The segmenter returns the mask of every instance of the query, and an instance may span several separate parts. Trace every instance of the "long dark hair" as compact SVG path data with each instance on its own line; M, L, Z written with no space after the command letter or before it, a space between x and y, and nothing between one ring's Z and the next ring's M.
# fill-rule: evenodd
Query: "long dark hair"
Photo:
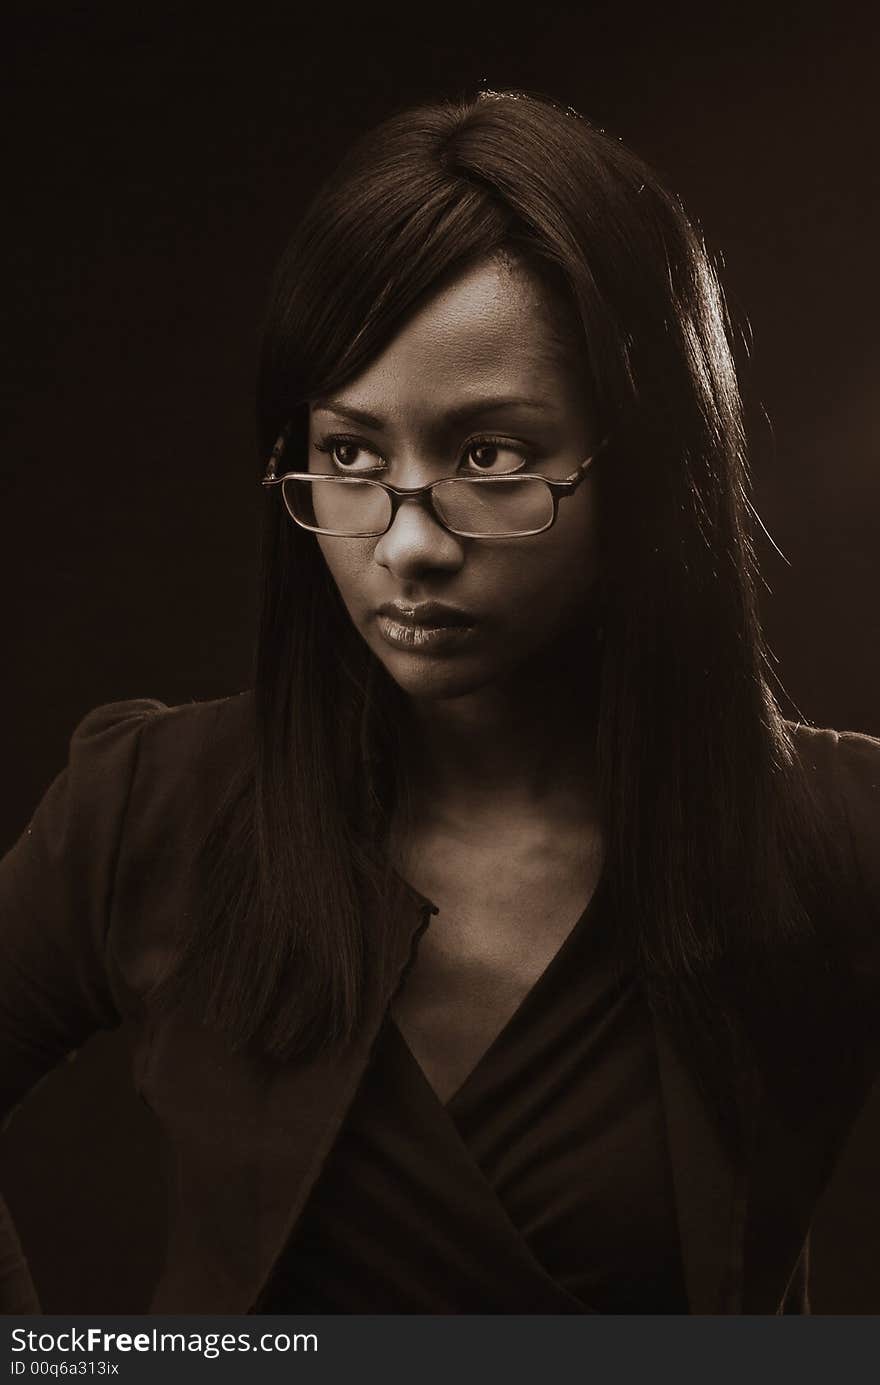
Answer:
M821 874L807 786L770 686L758 618L741 410L722 295L706 249L677 201L639 159L570 110L521 93L487 93L403 112L362 139L308 207L280 266L266 329L259 390L262 463L283 426L293 421L290 456L304 456L308 400L342 385L382 351L408 315L439 283L480 257L511 252L562 286L583 327L593 399L610 446L594 478L601 552L598 606L603 631L597 735L601 801L608 848L604 871L622 950L635 964L649 1000L686 1042L723 1121L734 1128L738 1080L751 1056L779 1060L781 1034L814 992L811 976L826 954L810 886ZM392 885L384 844L400 771L396 740L403 698L349 625L313 537L297 529L271 491L266 502L261 613L254 684L254 751L205 846L200 923L190 935L176 975L202 979L206 1015L236 1043L282 1059L345 1044L357 1033L372 987L381 984L383 936L371 907Z

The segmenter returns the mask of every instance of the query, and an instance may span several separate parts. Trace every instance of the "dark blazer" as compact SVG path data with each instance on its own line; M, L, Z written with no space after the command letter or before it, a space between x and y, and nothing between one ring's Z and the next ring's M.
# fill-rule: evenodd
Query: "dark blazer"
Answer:
M97 1029L130 1020L136 1031L134 1082L162 1128L174 1169L167 1257L150 1310L159 1313L241 1313L250 1311L295 1223L356 1090L385 1010L428 917L426 902L407 886L391 916L376 923L390 931L393 955L384 1002L376 1004L357 1043L343 1056L281 1065L230 1053L219 1036L183 1013L160 1019L142 999L158 960L192 907L192 852L251 737L252 696L168 708L154 701L119 702L91 711L72 735L69 764L46 793L22 838L0 863L0 1109L10 1111L44 1073ZM690 1310L700 1314L805 1312L810 1218L870 1084L870 1064L817 1097L815 1120L791 1129L763 1091L752 1092L758 1154L746 1170L729 1158L683 1058L661 1023L654 1023ZM825 805L828 827L851 851L857 894L852 906L876 916L880 903L880 742L864 736L798 728L796 739ZM0 1201L0 1310L39 1312L24 1258ZM876 948L861 960L866 973L878 974Z

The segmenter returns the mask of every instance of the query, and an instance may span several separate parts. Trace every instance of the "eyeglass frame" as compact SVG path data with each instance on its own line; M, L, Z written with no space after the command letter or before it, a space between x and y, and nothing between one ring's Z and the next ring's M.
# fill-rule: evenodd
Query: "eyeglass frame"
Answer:
M277 438L270 455L261 485L265 488L283 484L286 479L312 480L317 477L343 483L360 480L381 488L388 494L391 502L391 514L386 528L377 533L344 535L308 525L291 513L285 501L285 508L293 521L306 532L341 538L378 538L389 532L403 501L429 496L430 516L447 532L456 537L489 540L537 536L550 530L557 520L560 501L575 492L586 476L588 468L607 445L608 438L604 436L592 453L565 479L550 478L536 473L521 472L467 477L454 476L443 477L419 487L401 488L369 476L333 476L322 473L292 471L277 475L277 467L285 451L293 425L289 423ZM433 490L452 481L464 480L469 484L488 484L519 479L540 480L550 492L553 511L548 523L539 529L507 534L473 534L452 529L437 512L433 502Z

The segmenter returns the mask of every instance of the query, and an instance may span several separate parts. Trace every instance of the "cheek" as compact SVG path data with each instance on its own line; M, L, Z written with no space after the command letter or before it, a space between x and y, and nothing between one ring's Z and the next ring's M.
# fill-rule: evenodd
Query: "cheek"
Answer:
M358 551L357 546L344 541L333 541L318 537L318 545L328 570L346 606L351 610L356 603L358 593L363 587L362 579L365 560Z
M560 507L559 516L555 528L548 537L557 539L554 556L557 569L561 569L573 588L583 592L591 588L597 574L597 544L595 512L588 493L572 496L567 511L564 502Z
M498 592L507 591L512 616L525 609L541 611L544 620L554 621L554 614L568 612L581 605L594 583L596 575L596 545L592 513L585 507L574 512L561 509L557 523L549 532L530 541L516 553L504 554L503 574L500 563L493 574L493 585Z

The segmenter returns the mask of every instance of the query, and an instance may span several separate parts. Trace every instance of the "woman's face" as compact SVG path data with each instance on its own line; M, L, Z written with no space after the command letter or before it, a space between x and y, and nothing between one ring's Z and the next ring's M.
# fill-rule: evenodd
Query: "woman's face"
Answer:
M437 293L412 317L379 357L331 399L313 400L310 410L309 470L349 475L365 472L402 488L415 487L449 476L525 471L563 479L594 451L598 441L586 402L585 370L574 345L565 310L534 275L518 263L486 259ZM579 641L578 627L595 574L594 510L590 472L575 493L561 500L555 526L536 536L487 540L457 537L444 529L423 501L404 501L387 533L377 539L318 536L321 551L354 625L401 689L415 698L455 698L510 678L561 636Z

